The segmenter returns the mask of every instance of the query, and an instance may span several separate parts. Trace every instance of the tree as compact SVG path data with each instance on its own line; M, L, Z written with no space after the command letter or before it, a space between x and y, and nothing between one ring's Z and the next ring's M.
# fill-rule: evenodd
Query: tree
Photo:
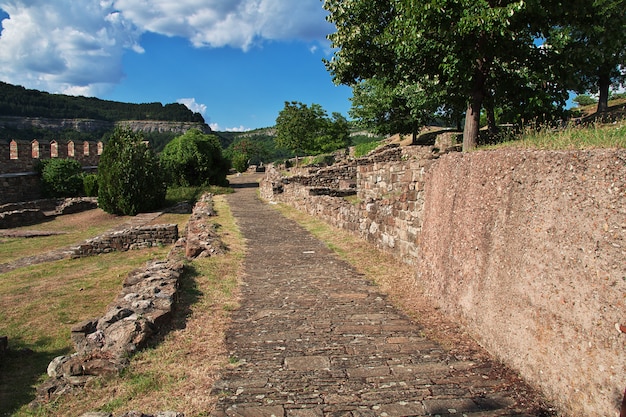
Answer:
M352 85L364 79L379 78L391 89L401 86L417 90L426 86L434 86L442 100L441 105L449 109L465 107L464 150L476 147L481 113L484 104L495 105L491 100L503 96L499 92L511 87L511 81L522 85L534 83L526 76L539 74L529 65L540 60L547 52L540 49L534 42L545 20L539 13L540 5L531 2L504 0L393 0L389 1L353 0L349 2L340 0L325 0L324 6L329 12L328 20L336 25L337 31L329 36L333 47L338 48L331 60L325 63L335 82Z
M556 16L553 27L547 40L560 54L562 58L568 65L565 66L565 73L572 89L579 93L591 92L598 93L598 112L607 111L611 86L623 86L626 76L624 69L626 65L626 0L598 0L594 1L572 0L565 9L553 11Z
M55 159L41 160L39 168L41 172L42 188L45 195L51 197L75 197L81 195L83 191L82 166L76 159Z
M435 118L435 112L439 105L436 90L432 89L428 91L418 84L399 84L393 87L376 76L357 83L352 86L353 91L352 104L350 111L350 116L357 121L360 126L380 135L403 134L412 134L414 143L420 129Z
M349 132L347 120L338 113L333 113L332 118L328 118L326 111L318 104L307 105L296 101L285 102L285 107L280 112L276 120L276 134L275 141L277 145L293 151L297 157L306 153L315 154L332 151L349 145Z
M163 173L157 157L150 147L145 143L140 133L134 133L131 129L117 128L105 146L98 167L98 205L105 211L112 214L131 215L160 208L164 202L166 189Z
M197 186L209 184L216 185L227 185L226 177L230 167L227 159L223 157L222 150L219 140L216 136L204 134L199 129L190 129L184 134L175 138L166 145L160 156L161 163L166 173L168 184L180 186Z

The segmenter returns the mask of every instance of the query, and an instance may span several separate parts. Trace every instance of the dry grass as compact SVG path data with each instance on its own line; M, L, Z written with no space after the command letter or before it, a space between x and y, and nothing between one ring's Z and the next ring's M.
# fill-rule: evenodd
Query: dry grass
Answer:
M222 366L228 363L223 341L229 313L237 304L237 278L243 257L243 242L225 201L219 195L216 199L217 220L223 239L230 251L224 256L196 260L188 265L181 283L181 302L170 331L152 346L134 356L130 366L118 377L94 379L85 389L66 396L37 410L30 410L25 404L14 412L14 416L76 416L88 411L108 411L117 415L130 410L139 410L147 414L170 409L183 412L188 416L203 416L210 412L216 400L209 392ZM16 332L22 332L23 346L32 346L33 341L46 340L39 370L33 369L27 383L35 384L51 358L70 351L69 330L70 324L83 319L100 315L119 290L121 281L127 273L149 256L164 257L169 248L162 248L162 253L139 251L116 253L75 261L62 261L57 264L70 263L68 268L83 272L83 277L72 277L63 269L51 269L51 263L0 275L0 285L10 286L0 292L0 303L20 307L3 313L0 319L0 334L7 334L4 328L6 319L14 321L9 337L12 341ZM0 415L4 415L11 410L1 398L8 385L0 383ZM85 275L91 261L105 263L103 271ZM181 231L185 223L176 215L159 218L159 222L178 222ZM33 317L32 311L52 310L45 319ZM22 286L11 286L19 274L23 274ZM33 398L32 387L27 400L21 399L21 405ZM87 307L75 307L73 300L78 300ZM20 306L26 299L31 306ZM85 297L86 291L94 292L90 297ZM56 302L58 296L64 299L62 303ZM28 328L39 321L37 328Z
M36 231L62 233L57 235L27 238L0 238L0 263L5 263L41 252L65 247L82 241L88 238L94 237L112 228L128 221L131 217L123 216L117 216L106 213L100 209L95 209L84 212L57 217L53 220L39 224L11 229L11 232L30 231Z

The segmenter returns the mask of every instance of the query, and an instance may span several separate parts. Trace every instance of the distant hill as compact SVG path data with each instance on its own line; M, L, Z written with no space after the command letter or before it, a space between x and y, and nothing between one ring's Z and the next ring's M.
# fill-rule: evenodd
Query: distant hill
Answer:
M87 140L91 141L106 140L116 126L126 126L135 131L140 131L158 153L170 140L191 128L197 128L208 134L211 130L200 113L193 112L182 104L176 103L169 104L153 103L135 104L103 100L95 98L48 93L0 82L0 140L29 140L36 139L46 141L62 139L69 140Z
M201 114L193 112L182 104L176 103L163 105L159 103L152 103L134 104L103 100L91 97L75 96L48 93L0 82L0 115L5 116L31 117L55 119L90 119L114 122L128 120L149 120L187 122L205 123Z

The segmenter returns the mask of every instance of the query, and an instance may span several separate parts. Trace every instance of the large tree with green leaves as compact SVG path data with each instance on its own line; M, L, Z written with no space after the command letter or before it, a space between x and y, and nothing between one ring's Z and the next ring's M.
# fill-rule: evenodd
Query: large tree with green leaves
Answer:
M275 141L278 146L293 151L297 157L306 154L317 154L332 151L349 145L349 127L346 119L340 113L333 113L332 119L328 117L326 111L318 104L307 105L296 101L285 102L285 107L280 112L276 120L276 134Z
M536 45L535 41L546 18L537 12L539 5L532 2L501 0L325 0L324 6L329 12L328 20L335 24L337 31L329 36L333 47L338 48L333 58L326 63L335 82L352 85L362 80L377 77L393 88L399 85L412 86L435 86L446 107L453 109L464 106L466 110L463 144L465 150L475 147L477 142L481 109L486 104L493 106L493 99L504 96L499 91L512 90L510 82L527 85L531 88L540 89L530 75L537 75L537 70L531 65L549 53Z
M412 134L414 143L420 129L436 118L436 113L441 104L436 89L423 86L417 83L399 83L393 86L376 76L356 83L352 87L353 91L352 104L350 115L357 123L361 127L380 135L401 134Z
M117 128L105 146L98 167L98 205L105 211L112 214L131 215L156 209L162 206L165 199L166 187L162 170L157 156L145 141L140 133L136 133L129 129Z
M161 163L166 173L169 184L180 186L221 185L227 185L226 177L230 168L228 160L222 154L222 149L219 140L215 135L205 134L197 129L191 129L182 135L175 138L166 145L160 156Z
M593 92L599 94L597 112L607 111L610 88L623 86L626 79L626 0L571 0L566 7L557 7L552 11L553 25L547 36L547 43L559 53L564 64L564 74L571 88L578 93Z

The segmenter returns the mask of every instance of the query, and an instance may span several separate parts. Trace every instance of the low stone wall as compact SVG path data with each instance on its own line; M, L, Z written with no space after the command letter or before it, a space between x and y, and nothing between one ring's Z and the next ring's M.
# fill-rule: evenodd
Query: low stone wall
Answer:
M48 216L53 216L74 213L97 208L97 198L89 197L81 197L77 198L55 199L46 199L29 201L17 203L11 203L0 205L0 229L7 229L43 222Z
M72 248L75 257L90 256L101 253L108 253L114 251L124 251L143 248L160 245L168 245L178 241L178 226L175 224L166 224L164 225L158 225L144 226L126 229L105 234L89 240L79 246Z
M209 217L214 215L212 196L208 194L203 196L194 208L183 238L176 240L166 259L149 261L146 266L131 272L124 281L122 290L115 299L107 308L103 316L82 321L71 328L71 338L75 348L75 354L56 357L48 366L49 379L37 388L37 398L32 405L52 400L68 392L84 386L87 381L96 376L103 376L116 374L128 365L129 357L138 350L145 346L152 336L165 330L172 317L178 297L179 280L183 271L188 242L202 242L203 251L194 251L194 255L207 256L219 253L223 245L217 235L212 235L209 243L205 233L199 239L196 235L198 230L202 230L201 224L206 224ZM132 236L140 236L151 229L168 239L177 231L177 224L130 229ZM120 241L131 248L133 244L129 243L129 231L122 231ZM182 413L169 412L157 414L161 416L182 416ZM99 241L112 241L110 236ZM147 235L138 239L148 239Z
M416 262L419 250L419 234L421 230L425 173L437 156L432 147L387 147L366 157L350 161L343 165L311 170L298 169L298 176L284 176L277 168L269 166L265 178L260 185L261 196L268 200L284 202L339 227L350 231L411 265Z
M416 290L426 294L443 310L460 321L483 346L545 393L565 416L593 415L613 416L620 406L626 381L626 336L619 328L626 320L626 154L623 150L571 151L565 152L503 150L439 155L431 147L392 149L356 161L356 198L339 198L310 192L318 180L283 176L277 169L269 169L261 186L261 194L265 199L284 202L352 232L416 267ZM309 175L325 175L320 170Z

